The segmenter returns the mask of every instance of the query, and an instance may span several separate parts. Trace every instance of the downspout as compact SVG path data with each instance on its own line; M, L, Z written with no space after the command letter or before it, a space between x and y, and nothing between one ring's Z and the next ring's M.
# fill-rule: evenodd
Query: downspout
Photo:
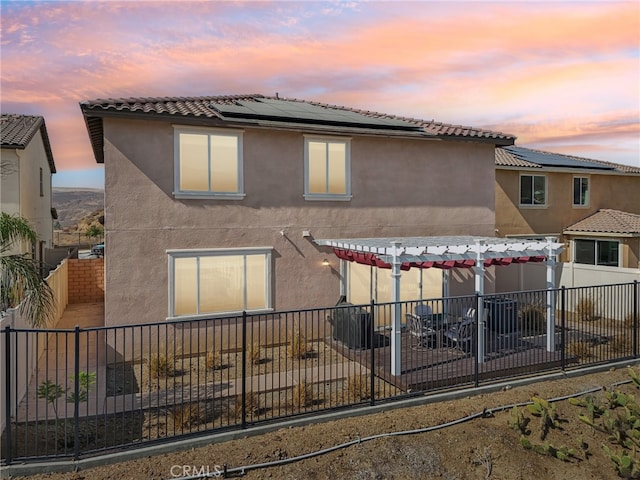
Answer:
M400 242L394 241L392 244L392 282L393 286L392 297L393 306L392 315L392 328L391 351L391 374L398 377L401 373L401 315L400 292L401 263L399 260L399 252Z

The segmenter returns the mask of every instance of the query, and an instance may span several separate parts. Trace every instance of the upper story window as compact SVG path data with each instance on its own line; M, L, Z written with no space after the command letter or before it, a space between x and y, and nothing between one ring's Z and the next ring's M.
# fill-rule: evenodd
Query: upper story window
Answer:
M588 206L589 202L589 177L573 177L573 206Z
M619 266L619 241L584 239L574 239L574 259L575 263L610 266Z
M525 206L545 206L547 202L547 195L546 176L540 175L520 175L520 205Z
M311 137L305 137L305 191L304 195L307 200L350 200L351 196L350 179L350 140L343 138Z
M44 186L43 169L41 166L39 169L39 193L42 198L44 195Z
M243 184L243 164L242 135L241 131L198 128L176 127L175 132L175 184L174 197L180 198L198 197L228 199L244 199Z
M169 258L169 317L210 316L239 313L243 311L258 311L270 309L271 259L271 248L245 249L173 250L168 252Z

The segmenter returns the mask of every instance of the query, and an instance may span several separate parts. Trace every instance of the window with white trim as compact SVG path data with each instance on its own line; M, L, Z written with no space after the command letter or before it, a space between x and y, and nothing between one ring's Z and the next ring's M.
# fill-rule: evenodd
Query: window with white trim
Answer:
M619 241L607 240L583 239L574 239L574 263L609 266L619 266Z
M235 130L175 127L175 185L174 196L179 198L192 197L201 197L231 199L244 199L243 184L243 163L242 132Z
M169 317L187 317L238 313L244 311L258 311L271 309L270 291L271 279L271 248L259 248L257 249L216 249L196 251L188 250L179 250L169 251Z
M347 200L351 199L350 178L350 140L342 138L305 137L305 198L309 200Z
M525 206L544 206L547 202L547 196L546 192L547 188L546 183L546 176L542 175L520 175L520 205Z
M573 206L588 206L589 202L589 177L573 177Z

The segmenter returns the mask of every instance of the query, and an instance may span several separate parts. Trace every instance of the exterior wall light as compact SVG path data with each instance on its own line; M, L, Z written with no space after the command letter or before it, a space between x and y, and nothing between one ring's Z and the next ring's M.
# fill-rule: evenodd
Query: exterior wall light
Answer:
M326 267L330 266L330 264L329 260L325 258L322 262L322 265Z

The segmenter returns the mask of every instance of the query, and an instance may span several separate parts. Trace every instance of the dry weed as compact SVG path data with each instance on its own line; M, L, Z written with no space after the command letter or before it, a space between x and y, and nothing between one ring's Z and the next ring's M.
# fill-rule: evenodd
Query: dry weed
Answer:
M349 377L348 382L347 390L348 396L349 401L357 402L369 398L371 394L370 389L370 383L368 379L368 375L358 375Z
M218 370L222 368L222 354L218 351L208 351L206 358L206 365L208 369L213 370Z
M585 360L590 358L593 356L590 343L586 341L575 341L568 344L567 350L569 354L576 357L581 360Z
M293 397L292 401L294 407L299 408L304 408L308 406L312 403L313 399L313 392L312 385L306 382L302 382L295 385L293 391Z
M597 304L593 298L589 297L583 297L577 304L575 310L579 320L584 321L592 321L598 319L597 312Z
M262 358L262 351L259 343L254 343L248 347L247 353L247 357L250 363L254 365L258 365Z
M171 353L167 352L168 353L157 353L151 355L148 361L150 377L154 379L162 378L166 378L174 375L175 356Z
M256 415L260 412L259 396L256 392L248 391L245 398L246 404L246 414L251 416ZM236 397L235 408L236 406L235 414L238 419L242 416L242 394L238 394Z
M169 416L173 420L174 429L179 430L197 425L200 421L200 409L198 404L193 402L173 406L168 410Z
M613 352L617 354L625 354L623 353L631 354L633 349L632 340L632 336L625 333L614 336L611 346Z
M287 350L290 357L296 359L304 359L311 350L308 344L307 344L305 336L300 332L299 328L295 328L294 332L290 335L289 342Z

